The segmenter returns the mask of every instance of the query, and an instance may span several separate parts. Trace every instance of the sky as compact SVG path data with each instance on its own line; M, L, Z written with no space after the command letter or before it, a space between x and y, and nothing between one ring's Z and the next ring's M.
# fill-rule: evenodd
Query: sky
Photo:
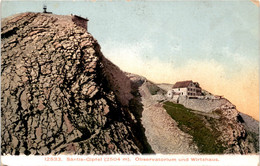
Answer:
M88 30L98 41L101 46L101 50L105 56L118 66L124 71L135 73L144 76L154 82L159 83L169 83L173 84L177 81L186 80L192 80L200 83L201 87L217 95L222 95L236 105L238 110L250 115L259 120L259 8L249 0L211 1L172 1L168 0L162 1L144 1L124 0L118 1L112 0L102 1L91 1L2 1L2 9L1 18L6 17L17 13L28 12L42 12L43 3L47 5L47 10L57 14L65 15L76 14L89 19Z

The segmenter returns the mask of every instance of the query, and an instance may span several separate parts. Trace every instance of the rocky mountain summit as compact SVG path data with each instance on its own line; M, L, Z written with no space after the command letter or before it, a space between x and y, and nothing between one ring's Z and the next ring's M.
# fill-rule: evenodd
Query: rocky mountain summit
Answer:
M2 20L1 34L2 38L1 91L1 110L2 154L51 154L70 153L75 154L138 153L142 152L143 146L135 135L136 129L134 118L129 111L128 107L128 102L132 98L129 78L117 67L105 58L100 51L100 47L95 39L83 28L77 25L72 21L71 16L62 16L39 13L26 13Z
M16 155L22 154L31 155L64 154L112 154L116 153L123 154L158 153L169 154L228 153L245 154L258 152L258 122L239 112L227 100L219 105L213 106L214 111L205 110L205 102L201 103L185 100L180 100L182 105L167 102L164 89L168 84L158 85L141 76L124 72L103 56L99 44L80 22L75 22L74 16L64 16L42 13L23 13L3 19L1 30L1 134L1 155L11 154ZM180 112L176 115L166 108L176 107ZM202 129L206 132L206 137L197 134ZM209 148L204 148L209 143ZM217 151L214 145L218 146Z

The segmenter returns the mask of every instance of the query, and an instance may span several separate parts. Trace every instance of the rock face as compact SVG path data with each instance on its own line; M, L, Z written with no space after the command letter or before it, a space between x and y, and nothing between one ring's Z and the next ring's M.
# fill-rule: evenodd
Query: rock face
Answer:
M205 126L207 123L209 124L220 133L218 140L221 141L226 149L223 153L236 154L240 154L257 153L259 148L258 149L259 144L257 140L256 136L259 135L257 129L255 129L258 125L256 121L253 123L243 123L248 120L247 116L239 116L241 115L236 108L231 102L224 98L220 99L214 99L210 100L204 99L186 99L185 97L181 97L179 101L182 104L186 107L192 109L197 110L197 113L204 115L208 118L205 119ZM248 130L247 124L252 124L250 128L255 127L253 131Z
M219 118L212 118L210 123L213 124L214 128L219 132L221 133L218 139L219 140L223 142L223 146L227 149L223 153L234 154L242 154L255 153L257 152L255 148L253 148L247 140L248 138L247 133L239 118L239 116L238 111L234 108L232 104L228 102L223 106L215 111L219 116ZM228 104L233 107L226 107Z
M37 13L24 13L2 20L2 43L1 47L2 51L1 76L1 130L2 134L1 141L2 154L38 154L42 155L51 154L85 154L138 153L142 152L143 147L138 139L135 135L135 118L129 111L127 107L130 99L132 98L130 81L121 70L114 65L105 58L100 51L100 47L95 39L83 28L74 24L71 16L61 16L49 14Z

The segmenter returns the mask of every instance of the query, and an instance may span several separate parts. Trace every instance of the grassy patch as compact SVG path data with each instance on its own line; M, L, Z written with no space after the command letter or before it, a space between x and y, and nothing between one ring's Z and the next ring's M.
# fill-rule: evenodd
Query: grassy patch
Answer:
M222 145L223 144L216 139L220 136L220 133L212 126L211 125L211 130L205 126L202 115L198 115L190 111L192 111L193 110L187 108L180 104L175 104L171 102L164 102L164 107L169 115L178 123L178 127L183 131L193 136L193 140L197 145L200 153L205 154L222 154L225 149Z

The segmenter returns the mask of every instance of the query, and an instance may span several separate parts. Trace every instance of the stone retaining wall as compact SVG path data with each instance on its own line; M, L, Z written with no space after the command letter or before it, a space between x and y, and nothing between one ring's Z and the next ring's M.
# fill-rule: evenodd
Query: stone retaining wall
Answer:
M213 111L218 108L219 108L223 105L224 105L231 102L227 101L229 100L222 98L224 99L189 99L183 96L180 96L179 99L179 103L184 105L185 107L196 110L205 112L209 112Z

